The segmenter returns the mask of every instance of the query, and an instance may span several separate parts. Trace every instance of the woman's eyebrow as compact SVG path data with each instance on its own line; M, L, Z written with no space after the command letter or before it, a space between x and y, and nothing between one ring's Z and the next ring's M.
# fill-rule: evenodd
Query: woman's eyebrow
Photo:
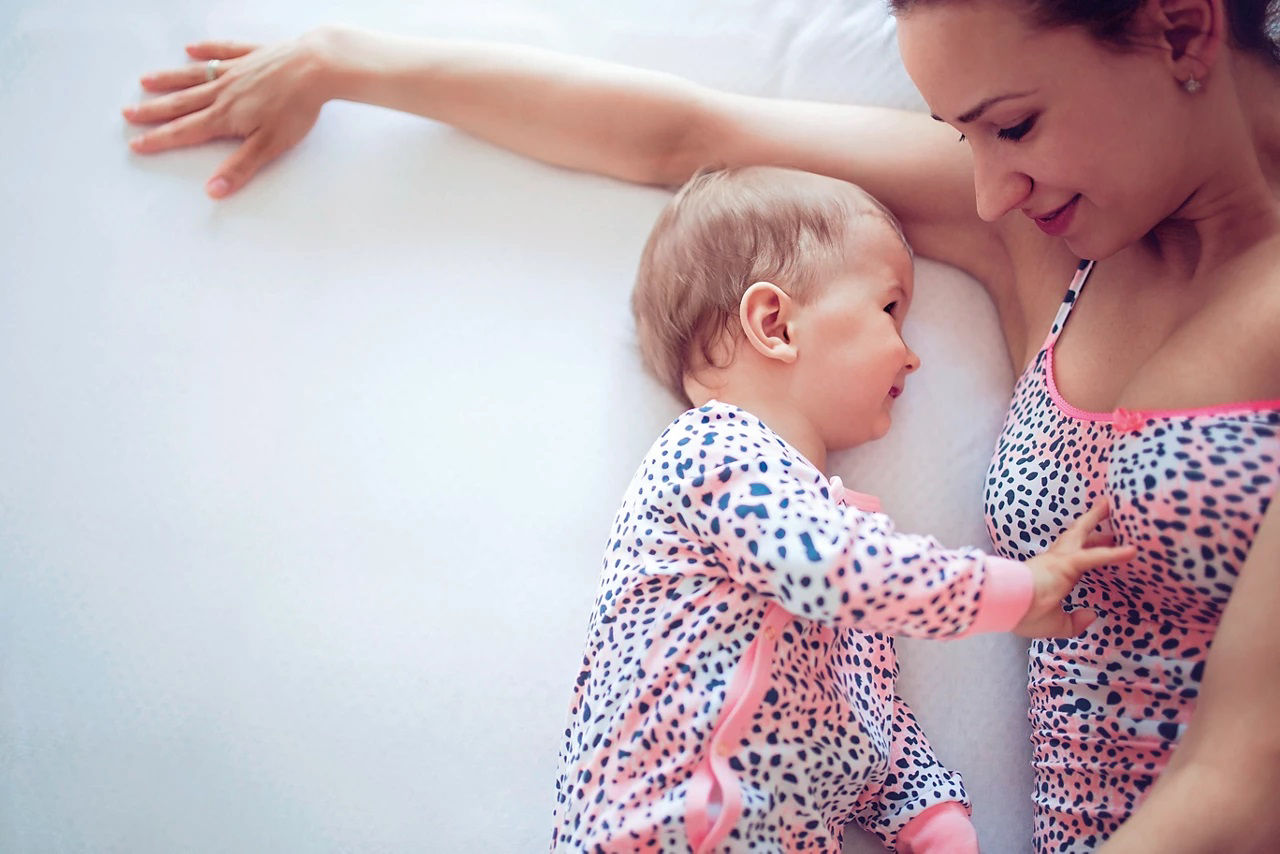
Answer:
M1034 94L1036 90L1030 90L1022 92L1005 94L985 99L972 109L959 116L956 121L957 124L966 124L977 120L987 109L996 104L1006 100L1023 97L1029 95ZM932 118L938 121L946 121L935 114L931 114Z

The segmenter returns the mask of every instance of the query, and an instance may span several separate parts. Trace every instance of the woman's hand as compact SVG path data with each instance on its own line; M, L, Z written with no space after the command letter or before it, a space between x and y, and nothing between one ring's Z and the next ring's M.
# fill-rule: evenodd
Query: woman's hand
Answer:
M203 42L187 46L187 54L198 63L181 68L148 73L140 79L145 91L166 94L123 109L124 117L133 123L159 125L130 140L133 151L147 154L222 138L240 138L244 143L218 167L205 186L210 197L221 198L241 188L259 169L302 139L313 126L328 95L324 92L325 69L324 54L317 36L311 34L267 48L231 42Z
M1109 506L1105 500L1100 499L1065 530L1047 550L1025 562L1033 577L1033 594L1030 608L1013 630L1017 634L1029 637L1076 637L1097 617L1090 609L1078 609L1068 613L1062 609L1061 602L1088 569L1126 562L1136 557L1136 549L1133 545L1115 546L1113 536L1098 530L1099 525L1109 516Z

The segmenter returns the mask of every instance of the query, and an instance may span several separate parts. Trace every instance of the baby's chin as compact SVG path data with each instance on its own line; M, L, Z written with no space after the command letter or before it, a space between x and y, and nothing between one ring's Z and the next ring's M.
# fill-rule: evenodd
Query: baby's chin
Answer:
M892 426L892 417L890 413L884 412L876 421L869 430L863 443L875 441L883 438L889 433Z
M875 424L867 426L857 431L850 431L840 436L838 440L829 445L828 451L835 452L849 450L882 438L888 433L892 423L890 417L886 416L877 420Z

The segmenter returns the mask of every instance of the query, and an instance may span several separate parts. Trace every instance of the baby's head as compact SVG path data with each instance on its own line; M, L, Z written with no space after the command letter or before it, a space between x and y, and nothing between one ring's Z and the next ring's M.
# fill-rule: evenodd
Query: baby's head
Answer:
M880 203L855 185L810 173L775 167L747 167L698 174L681 189L658 218L642 256L632 301L640 346L647 368L680 399L697 406L713 397L744 406L760 415L771 408L805 418L831 450L880 437L889 427L889 408L919 361L901 339L901 325L912 295L912 256L895 217Z

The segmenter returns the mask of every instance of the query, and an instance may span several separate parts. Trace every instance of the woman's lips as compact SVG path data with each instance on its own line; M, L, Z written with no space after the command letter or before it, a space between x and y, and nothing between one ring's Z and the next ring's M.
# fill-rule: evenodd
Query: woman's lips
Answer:
M1060 236L1069 228L1076 210L1080 195L1076 194L1071 200L1061 207L1044 216L1033 216L1028 214L1042 231L1053 236Z

